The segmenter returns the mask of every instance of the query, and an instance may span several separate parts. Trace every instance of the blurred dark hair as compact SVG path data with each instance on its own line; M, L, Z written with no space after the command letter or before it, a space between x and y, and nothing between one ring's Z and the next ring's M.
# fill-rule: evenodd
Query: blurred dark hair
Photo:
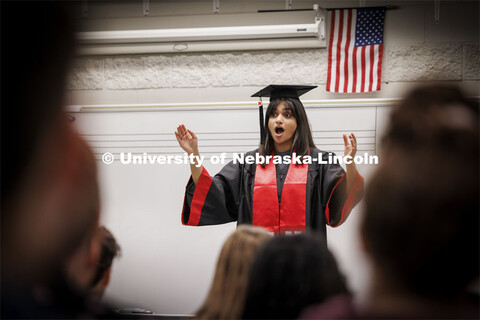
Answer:
M294 149L297 155L307 155L309 151L309 148L316 148L312 136L307 116L303 104L298 99L286 98L278 98L280 99L275 99L269 103L266 113L265 120L265 131L266 140L260 146L260 153L263 155L271 155L274 151L274 141L269 129L268 126L269 119L280 104L284 104L286 108L289 108L297 122L297 128L293 140L292 149Z
M16 283L25 279L27 275L3 277L5 271L17 273L29 269L29 280L55 281L59 273L53 268L60 268L64 258L78 248L90 230L96 226L99 208L95 158L89 147L67 122L63 109L68 70L73 61L75 48L75 25L72 10L79 7L73 2L51 1L1 1L2 45L1 66L2 70L1 146L2 150L1 173L1 215L2 277ZM55 193L56 204L49 204L48 196ZM59 188L53 185L63 180L68 182ZM22 204L30 204L33 210ZM22 251L16 248L23 245ZM77 187L78 193L72 191Z
M392 113L389 127L383 140L383 152L380 165L367 188L365 203L365 214L361 226L367 249L375 263L396 286L409 291L435 298L451 298L464 289L467 284L479 274L479 143L479 104L470 100L456 87L445 85L431 85L413 90Z
M74 26L69 4L58 1L2 1L1 6L2 26L1 30L2 48L1 60L2 76L1 140L2 150L1 172L2 226L9 211L3 210L9 199L15 196L19 187L30 172L29 168L35 163L37 153L41 151L42 143L47 131L54 121L53 119L60 116L63 105L67 71L72 61L75 47Z
M112 233L108 229L103 226L100 227L102 235L101 250L100 257L98 263L97 271L93 279L91 286L93 287L98 284L105 274L107 270L111 267L114 258L120 255L121 249Z
M323 239L316 235L310 234L302 234L293 236L279 236L269 241L260 252L252 268L243 315L243 319L296 319L305 307L322 302L333 295L347 293L345 282L337 267L335 260L329 251Z

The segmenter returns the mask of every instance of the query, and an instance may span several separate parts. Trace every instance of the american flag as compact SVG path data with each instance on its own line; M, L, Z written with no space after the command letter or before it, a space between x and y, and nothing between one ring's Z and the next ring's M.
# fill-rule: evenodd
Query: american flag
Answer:
M383 32L384 26L385 8L358 8L356 9L347 9L333 10L331 14L331 29L329 45L327 91L345 93L351 93L375 91L380 90L381 78L381 67L383 51Z

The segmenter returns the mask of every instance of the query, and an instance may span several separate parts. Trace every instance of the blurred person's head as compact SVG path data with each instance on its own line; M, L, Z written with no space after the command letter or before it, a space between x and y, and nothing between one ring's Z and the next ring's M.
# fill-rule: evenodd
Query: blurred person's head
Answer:
M99 235L101 243L100 254L93 278L90 283L90 293L95 296L101 298L103 295L110 281L110 277L112 268L113 259L120 255L120 247L112 233L108 229L103 226L99 227Z
M56 279L63 268L65 261L85 240L88 233L98 221L98 196L95 161L91 152L86 144L67 122L63 110L67 74L74 54L74 27L68 11L70 3L50 1L14 2L2 2L2 124L1 128L2 148L1 219L2 283L8 281L11 286L30 286L36 283L47 283ZM25 20L31 27L25 29ZM23 18L18 18L19 12Z
M335 295L348 293L343 277L338 269L334 258L327 248L326 244L322 238L313 234L303 234L291 236L279 236L269 241L259 253L257 258L253 265L248 287L243 315L244 319L296 319L305 307L322 302Z
M235 319L240 317L243 306L248 281L252 264L258 252L263 244L272 237L266 230L260 227L245 225L240 225L228 238L225 242L220 253L216 267L214 278L207 297L202 306L197 312L197 318L204 319Z
M88 229L83 240L79 246L66 261L64 272L68 286L78 294L84 296L91 295L92 281L96 275L99 263L101 258L103 234L97 223L93 228Z
M453 301L479 273L479 105L466 98L458 88L446 85L430 85L413 91L392 111L390 123L383 141L381 162L368 187L365 202L365 213L361 226L365 249L374 262L374 287L382 291L378 294L385 297L387 293L425 298L431 300Z
M96 169L96 163L92 153L84 140L71 128L65 127L61 132L61 136L56 138L56 146L45 150L48 153L41 157L37 157L37 166L43 169L31 173L31 180L22 187L20 197L23 201L16 203L15 210L15 217L10 217L8 225L10 229L4 231L2 245L3 253L2 266L5 266L9 276L14 277L16 283L23 285L36 284L47 284L55 281L60 273L64 268L66 260L83 247L85 243L90 241L98 225L100 208Z
M2 209L9 209L22 186L30 180L29 175L36 170L36 159L46 153L44 149L55 137L64 102L67 74L73 59L75 45L74 30L68 4L54 1L1 1L2 25L2 141L2 182L1 186L2 202ZM2 210L2 224L12 215ZM24 19L17 19L20 11ZM30 28L26 28L25 21L27 21Z

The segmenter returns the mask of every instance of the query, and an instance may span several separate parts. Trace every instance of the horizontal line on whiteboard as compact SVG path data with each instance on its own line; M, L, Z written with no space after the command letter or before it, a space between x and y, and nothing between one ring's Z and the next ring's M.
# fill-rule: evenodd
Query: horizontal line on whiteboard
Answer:
M216 102L194 103L147 104L123 104L89 105L71 105L67 106L65 111L70 113L85 112L112 112L145 111L158 111L181 110L202 109L207 111L226 110L239 110L258 109L257 101L240 101L238 102ZM305 108L318 107L345 107L366 106L376 106L393 105L402 99L397 98L384 99L354 99L306 100L302 101ZM265 108L269 103L265 101Z
M83 136L112 136L133 135L131 136L138 135L171 135L174 133L109 133L111 134L103 133L93 133L89 134L80 134ZM310 131L313 133L320 132L365 132L370 131L374 132L376 130L372 129L358 129L354 130L350 129L346 129L344 130L314 130ZM196 135L213 134L259 134L258 130L257 132L197 132Z
M107 140L86 140L86 142L99 142L103 143L108 142L177 142L177 140L172 138L173 139L149 139L139 140L135 139L125 140L117 140L113 139ZM244 141L255 140L259 140L259 137L252 137L230 138L203 138L202 136L201 141L239 141L246 140ZM343 138L338 135L330 135L328 136L313 136L313 139L332 139ZM372 131L372 134L359 137L358 138L362 139L375 138L375 132Z
M173 139L163 140L158 139L146 140L135 140L89 140L86 142L93 143L132 143L155 142L159 142L157 143L164 142L162 143L169 142L174 143L178 146L178 141ZM216 139L201 139L201 141L210 141L208 142L216 141L220 142L229 141L240 141L251 142L257 144L258 138L220 138ZM342 136L337 136L315 137L314 135L313 139L317 141L334 140L340 140L343 142ZM373 134L372 136L365 136L358 138L362 140L376 138Z
M124 149L133 148L181 148L177 145L171 146L160 145L162 146L156 146L152 145L154 146L92 146L92 148L126 148ZM223 148L228 147L232 147L232 145L205 145L201 146L202 149L215 147L216 148L221 147ZM234 145L234 147L244 147L255 148L259 146L255 145ZM370 145L374 145L374 143L362 143L357 145L361 146ZM331 143L328 145L339 145L344 146L344 144L342 143Z
M225 151L221 152L217 151L204 151L200 154L214 154L218 155L222 153L232 154L233 153L246 153L253 150L244 151L240 150L233 151L229 150L231 151ZM183 157L186 153L170 152L149 152L149 155L170 155L175 156L179 155ZM322 151L329 152L342 152L344 151L343 147L342 149L336 149L324 150ZM356 151L358 152L362 152L375 151L372 149L364 148L360 148ZM125 153L130 153L133 155L143 155L143 153L133 152L122 152ZM106 152L94 152L95 155L102 155ZM109 152L115 155L119 155L122 153L120 152Z
M93 148L127 148L125 149L132 148L181 148L177 145L173 145L175 146L93 146ZM232 145L203 145L205 146L200 146L203 150L203 148L218 147L232 147ZM254 147L254 148L259 146L251 145L235 145L235 147L250 147L250 148Z
M90 143L94 143L99 142L97 143L118 142L174 142L178 142L174 139L153 139L151 140L86 140L86 142ZM217 139L200 139L203 141L238 141L247 140L245 141L254 140L259 140L259 138L219 138ZM343 137L339 136L326 136L324 137L313 137L314 140L319 139L340 139ZM374 134L371 136L365 136L359 137L362 139L375 138Z
M173 142L177 143L177 141L173 139L167 139L169 140L161 139L156 139L152 140L88 140L85 142L92 143L96 143L123 142L121 143L130 142L136 142L134 143L143 142ZM252 140L256 141L260 140L257 138L220 138L216 139L200 139L203 141L241 141L243 140L248 141ZM314 140L335 139L339 139L343 138L340 136L327 136L325 137L313 137ZM371 136L363 136L359 138L361 139L368 139L375 138L374 134Z
M91 134L82 134L82 136L96 136L94 135L101 136L107 136L111 135L111 136L132 135L173 135L173 133L168 132L170 133L113 133L109 134L105 133ZM202 132L197 132L196 134L247 134L259 134L259 132Z

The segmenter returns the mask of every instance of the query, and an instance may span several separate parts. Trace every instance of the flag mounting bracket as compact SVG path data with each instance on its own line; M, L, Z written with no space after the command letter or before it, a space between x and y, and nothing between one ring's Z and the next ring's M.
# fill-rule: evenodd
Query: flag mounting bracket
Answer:
M440 2L439 0L435 0L434 5L434 16L435 24L439 24L440 22Z
M143 16L149 16L149 0L143 0Z
M318 22L319 28L319 38L323 40L324 38L325 40L325 22L324 24L325 11L323 15L320 14L320 8L318 4L314 4L313 7L314 12L315 10L315 20L317 24ZM324 11L324 10L322 7L321 9Z
M293 0L286 0L286 9L284 10L291 10L292 8L292 4Z
M82 3L82 18L87 18L88 16L88 0L83 0Z

